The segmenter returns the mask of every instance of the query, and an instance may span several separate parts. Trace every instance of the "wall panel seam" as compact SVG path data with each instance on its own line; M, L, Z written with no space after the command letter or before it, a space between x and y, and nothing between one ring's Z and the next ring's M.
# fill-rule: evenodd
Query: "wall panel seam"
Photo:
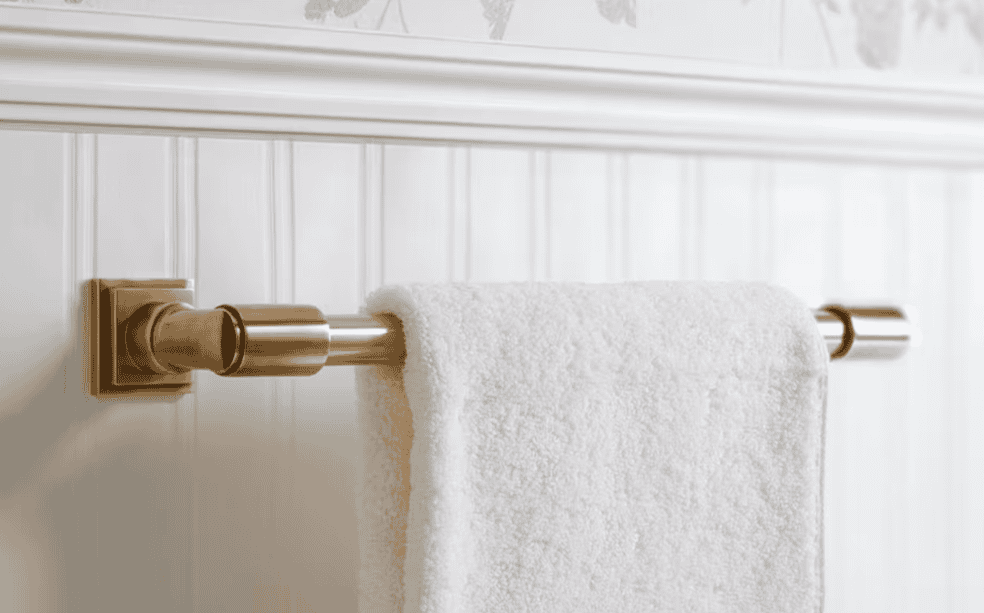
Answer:
M606 200L605 204L606 214L606 281L611 282L623 281L626 277L625 236L623 231L624 227L626 182L625 181L625 154L621 152L609 152L605 155L606 165Z
M450 277L452 281L462 282L470 280L470 243L471 239L470 222L470 149L466 147L453 147L449 149L448 162L449 220L448 254L450 265Z
M968 287L972 280L966 277L968 254L966 229L969 225L967 210L967 187L962 177L950 172L948 179L950 196L948 225L951 239L948 243L947 292L949 303L947 311L946 362L947 381L945 387L950 420L948 431L947 454L950 502L947 532L949 549L947 576L949 580L948 598L950 609L956 611L966 610L959 605L965 600L960 589L966 582L964 555L966 545L957 528L962 526L964 517L964 462L966 455L966 407L964 393L966 386L965 367L969 358L966 349L968 335L965 317L970 300Z
M63 316L66 334L73 340L76 329L75 314L79 296L78 260L76 230L77 209L79 205L78 184L78 134L66 133L62 135L63 163L63 209L62 213L63 223L62 234Z
M179 213L177 137L171 136L163 139L164 154L163 159L164 166L163 171L164 179L162 203L165 209L164 214L165 221L163 231L164 235L163 245L165 268L165 275L170 278L177 278L178 258L178 233Z
M82 306L85 300L83 283L94 277L96 273L96 234L95 219L96 211L95 194L96 172L96 144L95 135L87 133L74 134L73 151L74 165L72 170L73 180L73 220L75 224L73 230L73 258L75 266L73 271L72 306L77 313L73 313L73 319L79 321ZM73 326L74 334L73 343L79 343L83 357L89 354L89 337L86 331ZM90 360L82 359L81 380L84 394L88 393L90 382Z
M532 229L531 236L531 279L535 281L544 281L552 279L551 254L551 185L552 177L550 152L546 150L530 150L531 184L532 188L531 225Z
M774 162L762 160L755 162L755 171L756 181L754 198L756 215L755 234L755 269L752 275L757 279L770 283L775 278L775 236L774 232L775 218L775 179Z
M192 286L197 282L198 272L197 241L198 233L197 148L198 140L193 138L179 138L176 144L177 184L176 188L179 208L179 229L175 236L180 240L177 246L177 274L190 279ZM187 546L187 554L190 561L187 573L187 599L192 612L197 606L198 575L196 571L200 566L196 544L198 533L197 459L197 433L199 400L197 391L186 405L186 435L188 439L189 491L189 536ZM196 291L195 305L198 304ZM196 373L196 390L198 385Z
M384 212L386 195L383 189L385 172L385 146L374 143L368 143L363 146L363 175L362 182L363 204L360 215L362 240L363 240L361 282L363 299L385 282L385 233Z
M682 176L683 196L679 205L683 208L681 218L684 238L681 242L681 277L685 279L699 280L704 278L705 239L705 204L704 199L706 174L704 170L705 160L700 156L687 156L682 167Z

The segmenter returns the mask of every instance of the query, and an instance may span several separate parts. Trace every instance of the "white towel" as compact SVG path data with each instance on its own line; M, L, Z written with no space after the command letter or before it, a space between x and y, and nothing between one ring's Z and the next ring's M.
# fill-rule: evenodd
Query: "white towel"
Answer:
M414 285L382 288L367 299L368 313L392 312L402 320L407 344L406 367L360 367L359 375L362 487L360 505L360 609L361 613L670 612L814 613L822 610L822 453L828 355L810 310L786 290L758 283L647 282L619 284Z

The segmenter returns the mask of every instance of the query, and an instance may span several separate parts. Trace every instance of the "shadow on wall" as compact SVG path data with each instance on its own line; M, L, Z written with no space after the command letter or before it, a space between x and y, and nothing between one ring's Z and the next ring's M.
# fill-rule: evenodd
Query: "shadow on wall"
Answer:
M0 579L0 610L49 611L207 611L355 610L355 536L356 525L351 496L350 438L315 433L307 445L319 448L307 459L286 466L265 450L266 440L227 445L203 444L194 452L194 397L135 403L95 399L86 394L82 311L76 315L76 342L70 342L60 330L43 339L49 355L43 363L28 365L16 381L3 382L0 418L0 570L11 590ZM39 356L39 334L24 332L23 355ZM280 482L280 493L263 489Z
M12 515L29 549L8 553L21 556L20 566L42 573L31 578L27 593L21 595L27 610L188 610L187 565L180 564L191 541L175 527L188 525L186 501L190 483L188 465L165 433L169 405L161 402L137 407L89 398L84 382L83 355L87 350L77 332L83 328L81 309L76 318L76 340L67 342L64 336L44 338L53 349L43 367L35 368L4 389L4 409L0 424L0 497L19 509ZM38 352L38 335L30 336L31 351Z

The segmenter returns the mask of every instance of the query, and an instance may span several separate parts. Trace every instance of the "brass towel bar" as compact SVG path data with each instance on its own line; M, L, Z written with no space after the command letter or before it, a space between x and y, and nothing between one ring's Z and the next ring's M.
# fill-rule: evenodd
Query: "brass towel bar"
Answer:
M405 355L403 331L399 320L390 314L325 316L316 307L303 305L222 305L213 309L195 309L193 291L185 280L125 280L93 279L90 288L91 357L91 394L101 397L180 394L191 391L193 369L207 369L224 376L269 376L312 375L327 365L399 364ZM828 304L813 313L833 359L893 359L905 353L914 331L902 310L892 307L849 307Z

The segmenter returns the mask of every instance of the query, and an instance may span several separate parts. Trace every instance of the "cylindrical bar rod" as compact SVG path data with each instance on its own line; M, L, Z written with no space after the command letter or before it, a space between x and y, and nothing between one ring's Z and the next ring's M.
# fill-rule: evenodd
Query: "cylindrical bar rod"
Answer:
M178 302L147 303L125 322L125 361L140 372L162 375L184 373L194 369L207 369L224 376L290 376L315 374L327 365L400 364L404 355L402 326L398 318L389 314L325 316L316 307L303 305L222 305L212 310L197 310L187 304Z
M847 307L836 305L826 305L814 311L814 316L832 359L861 360L865 359L886 360L901 357L906 351L914 335L913 327L901 310L895 307ZM394 325L399 326L399 320L393 315L375 315L376 320L368 316L330 316L326 318L333 334L331 342L334 346L336 326L343 326L357 333L348 338L343 350L340 346L325 365L390 363L395 361L385 359L384 351L391 343L403 350L402 329L398 330L399 338L394 342L392 333L395 329L380 324L379 317L389 317ZM366 351L371 343L375 343L373 352ZM385 338L389 343L379 342Z
M125 344L127 362L142 372L168 374L187 372L193 369L209 369L223 376L264 376L311 375L330 365L400 364L405 356L405 342L401 322L392 314L324 316L316 307L300 305L223 305L213 310L199 310L180 302L146 304L127 320ZM913 334L911 325L900 310L893 307L849 307L826 305L813 313L832 359L892 359L904 354Z
M832 359L842 359L863 360L867 359L888 360L900 357L904 354L912 342L916 331L901 309L887 306L870 306L848 307L837 305L825 305L814 312L818 327L825 340Z
M326 317L330 330L331 338L328 357L324 365L397 364L403 360L405 350L402 326L400 320L392 314L370 315L332 315Z

